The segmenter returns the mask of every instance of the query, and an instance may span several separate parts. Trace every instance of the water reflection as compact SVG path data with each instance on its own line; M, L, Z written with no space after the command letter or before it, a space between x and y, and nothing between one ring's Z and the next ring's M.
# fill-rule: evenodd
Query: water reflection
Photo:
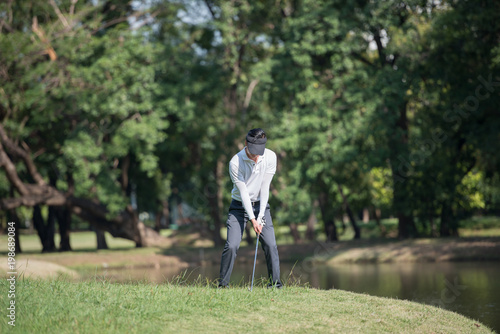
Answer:
M331 266L307 266L302 263L294 264L282 263L282 277L284 281L308 283L313 287L323 289L339 289L378 296L410 300L442 307L462 314L482 322L500 333L500 265L495 262L490 263L484 262L468 263L459 263L415 263L393 264L346 264ZM124 282L141 280L158 283L172 280L175 275L183 274L183 280L192 281L200 276L209 281L215 280L219 274L219 266L213 265L187 268L176 268L103 270L97 274L103 276L112 281ZM252 272L252 263L235 264L231 280L235 283L249 282ZM267 269L264 263L259 263L256 269L256 277L267 277Z

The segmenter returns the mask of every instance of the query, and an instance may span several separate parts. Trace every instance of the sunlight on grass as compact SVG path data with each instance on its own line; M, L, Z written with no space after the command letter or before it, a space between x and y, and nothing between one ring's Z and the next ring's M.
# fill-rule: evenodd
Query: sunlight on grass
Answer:
M71 232L70 237L70 243L73 250L78 251L88 250L89 251L95 251L97 248L96 232L86 231L80 231L78 232ZM19 235L22 251L25 253L40 253L42 249L40 239L36 233L32 234L27 234L21 233L20 237ZM114 238L107 232L105 232L106 241L109 249L120 249L135 248L135 242L121 238ZM57 248L60 242L60 235L56 232L54 239ZM7 243L7 235L0 235L0 240L2 244ZM0 250L1 252L5 250Z
M181 276L165 284L149 284L141 281L128 284L112 284L97 275L92 281L72 283L63 279L49 280L19 280L17 284L19 293L16 302L19 317L14 328L9 328L9 333L151 333L165 332L186 333L200 332L207 333L267 333L271 332L298 333L338 332L342 333L361 332L394 332L417 333L443 332L456 333L460 332L491 333L484 325L456 313L426 305L402 300L376 297L339 290L316 290L307 286L291 285L281 289L268 289L258 283L250 293L246 285L217 290L213 282L200 279L188 285ZM1 321L0 332L7 332L6 321ZM2 279L0 287L5 292L7 282Z

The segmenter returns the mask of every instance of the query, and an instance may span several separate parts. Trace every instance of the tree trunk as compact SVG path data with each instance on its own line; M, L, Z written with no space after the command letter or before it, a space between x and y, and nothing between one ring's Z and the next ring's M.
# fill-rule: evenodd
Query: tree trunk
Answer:
M310 241L314 241L315 239L315 226L317 222L316 211L319 204L318 200L317 199L313 201L312 206L311 214L309 215L307 223L307 227L306 231L305 238Z
M160 207L158 211L157 211L155 223L155 231L159 233L163 225L166 227L170 226L169 225L170 217L169 205L169 201L167 200L161 200L160 203ZM166 224L162 224L163 220Z
M368 208L364 208L363 211L363 223L368 223L370 219L370 213Z
M97 248L98 250L103 249L108 249L108 246L106 241L105 234L102 230L98 229L97 228L95 232L96 234L97 244Z
M325 221L325 225L326 241L337 241L338 239L337 234L337 230L333 216L333 215L329 216L328 216Z
M410 193L407 188L408 179L413 172L413 167L408 160L409 154L408 142L409 138L409 127L407 113L407 101L403 101L398 109L394 111L398 113L398 117L395 126L394 132L389 139L391 154L390 160L393 183L393 209L398 219L398 237L401 239L417 236L416 229L411 210L411 202Z
M399 212L397 216L398 218L398 238L403 239L405 239L411 237L416 236L416 229L414 221L412 216L410 215L406 215L403 213Z
M37 205L33 207L33 213L32 217L34 226L37 231L42 247L42 252L46 252L48 251L47 244L47 239L45 234L47 233L45 226L45 222L41 212L41 207Z
M440 232L440 236L443 237L454 236L458 236L458 226L457 221L450 203L449 201L444 201L442 204L441 217Z
M70 243L70 236L71 216L71 212L69 208L66 207L62 208L58 208L58 220L60 239L59 251L71 251L72 249Z
M405 188L405 181L402 181L400 176L395 172L393 167L393 178L394 182L393 191L393 208L396 213L396 217L398 218L398 238L403 239L417 236L417 232L413 217L411 213L411 209L408 202L408 192Z
M345 235L344 234L346 230L346 227L344 218L342 215L340 221L341 226L341 230L339 234L341 235Z
M344 195L342 187L340 184L337 184L337 187L340 194L342 198L344 206L344 208L348 216L354 231L355 235L354 234L354 239L360 239L361 237L361 232L359 226L358 226L354 216L347 201L347 197Z
M438 235L434 218L435 214L435 212L434 201L431 199L428 207L427 208L426 216L430 226L430 237L437 237Z
M438 235L438 233L435 221L433 215L430 215L429 217L431 229L431 236L433 237L437 237Z
M298 229L297 224L293 223L292 223L289 225L291 234L294 240L294 244L296 244L300 243L301 239Z
M386 237L387 233L385 226L381 223L381 211L379 208L375 208L374 211L374 215L377 225L379 228L381 233L381 237Z
M213 226L211 230L215 246L219 246L223 245L223 241L220 235L220 231L222 223L220 215L221 207L221 200L220 185L222 182L222 177L223 165L221 161L217 161L215 165L214 173L215 177L215 182L212 182L214 189L206 190L206 197L208 197L208 201L210 206L210 215L212 220Z
M170 223L170 210L169 203L168 199L162 201L162 217L165 221L165 227L169 227Z
M129 205L127 205L126 209L131 219L132 231L135 236L136 234L136 247L145 247L147 246L147 242L144 237L145 237L144 230L142 230L138 223L141 223L143 229L146 229L146 226L141 222L140 222L136 211L130 203ZM154 233L159 234L152 229L148 229L153 231Z
M14 233L15 233L14 237L16 254L18 254L22 253L22 249L21 248L19 235L20 229L20 222L19 218L15 209L11 209L7 211L7 223L11 222L15 223L14 224ZM9 223L6 227L10 227Z
M162 211L163 210L159 210L156 212L155 219L155 226L154 230L159 233L161 229Z
M58 207L52 206L48 206L48 210L47 225L43 227L45 231L44 236L45 240L44 243L44 247L46 252L52 252L56 250L54 238L55 234L55 222L59 205ZM53 172L49 173L49 178L50 186L56 189L57 177Z
M72 215L70 206L66 205L58 209L58 219L60 239L59 251L71 251L72 249L70 243L70 232ZM68 188L68 194L73 196L74 190L74 180L73 176L71 172L66 173Z
M360 239L361 237L361 231L349 206L347 204L346 209L346 211L348 215L349 219L355 233L354 238L355 239Z
M21 249L19 237L19 231L20 222L19 218L15 209L11 209L7 211L7 214L8 222L13 222L14 224L14 231L15 235L14 236L16 253L21 253ZM14 194L14 188L11 184L9 191L12 198Z
M220 246L224 243L220 235L221 220L219 212L219 208L217 202L218 202L216 198L211 197L209 198L210 212L210 216L212 220L213 226L211 230L212 234L212 238L214 242L215 246Z
M330 200L329 196L327 192L321 192L318 198L320 210L324 224L324 228L326 236L326 241L338 241L337 230L335 223L332 204Z
M49 206L48 208L48 212L47 225L45 228L45 236L46 240L45 242L47 247L47 251L51 252L56 251L55 241L54 240L55 232L55 228L56 212L57 208L53 206Z

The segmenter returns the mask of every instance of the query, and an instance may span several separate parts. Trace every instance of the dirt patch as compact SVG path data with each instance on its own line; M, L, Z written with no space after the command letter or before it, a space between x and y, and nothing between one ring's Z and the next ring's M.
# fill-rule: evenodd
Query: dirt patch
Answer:
M168 256L151 253L159 250L155 248L143 248L141 249L132 249L131 252L113 251L108 250L103 253L97 252L73 252L38 254L20 254L16 256L17 264L24 264L28 261L28 271L26 271L26 278L30 275L38 277L57 277L59 272L69 273L67 274L75 280L83 279L91 273L115 272L117 270L127 270L132 272L137 269L143 269L148 270L153 269L157 272L164 272L170 270L176 271L186 268L190 265L176 256ZM137 254L138 250L142 253Z

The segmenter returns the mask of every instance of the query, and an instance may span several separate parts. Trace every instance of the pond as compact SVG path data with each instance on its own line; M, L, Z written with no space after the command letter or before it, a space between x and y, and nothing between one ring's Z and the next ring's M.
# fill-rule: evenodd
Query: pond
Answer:
M344 264L331 266L313 265L303 262L298 264L282 263L282 277L283 281L306 283L313 287L321 289L339 289L378 296L409 300L437 306L454 311L481 322L500 333L500 266L498 262L461 262L382 264ZM206 280L213 281L218 277L219 267L216 265L178 269L180 268L104 270L97 275L104 275L113 281L144 280L160 283L172 279L175 275L184 274L184 280L191 281L201 277ZM231 279L234 283L250 281L253 262L235 265ZM267 276L267 271L265 264L261 262L256 267L256 278Z

